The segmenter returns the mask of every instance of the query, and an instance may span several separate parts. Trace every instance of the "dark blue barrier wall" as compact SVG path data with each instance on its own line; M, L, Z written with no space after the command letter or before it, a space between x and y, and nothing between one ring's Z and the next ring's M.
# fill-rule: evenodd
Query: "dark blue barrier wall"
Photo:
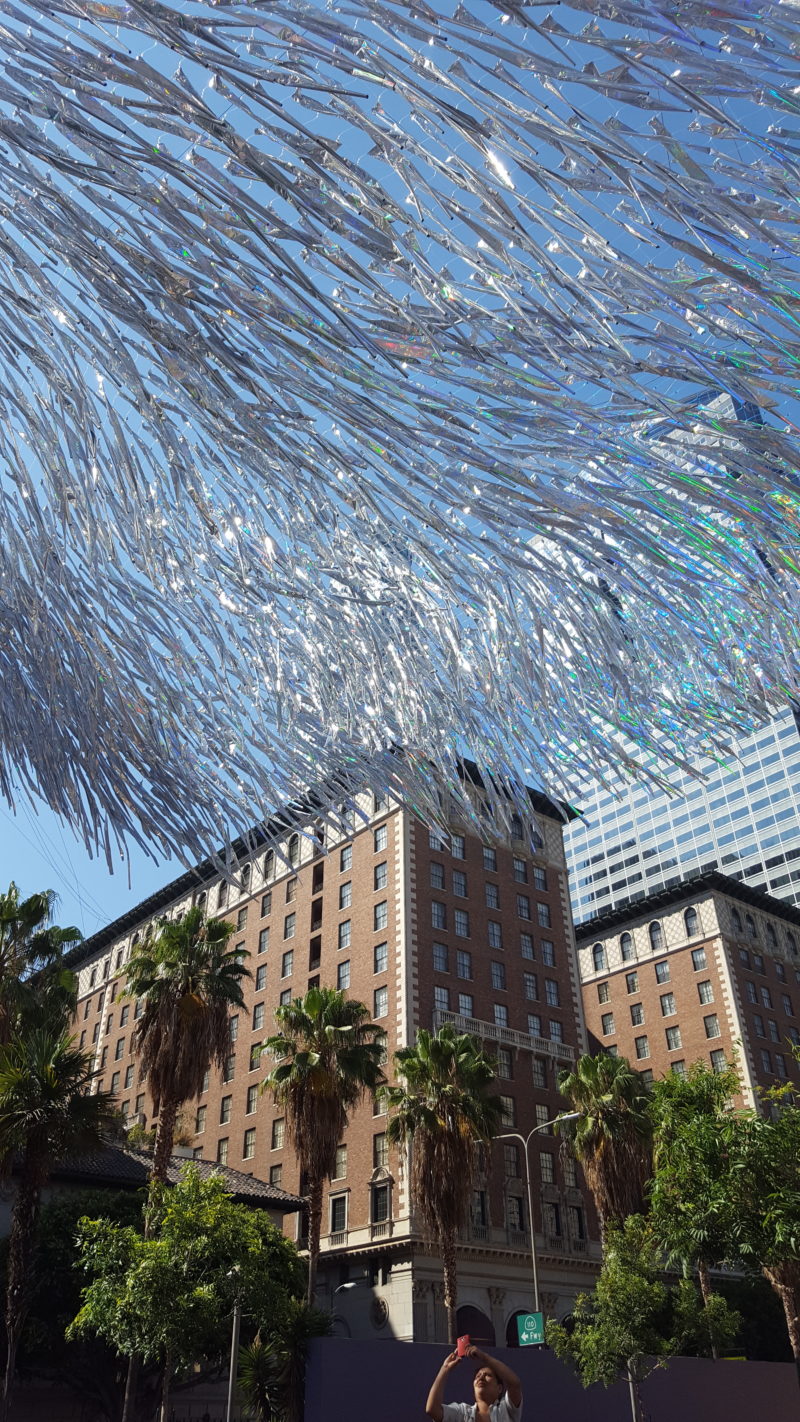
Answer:
M437 1345L331 1339L313 1340L308 1367L305 1422L425 1422L424 1406L429 1387L447 1350ZM642 1386L647 1422L800 1422L800 1388L794 1365L747 1362L713 1362L688 1358L674 1360L667 1369L658 1369ZM520 1373L524 1390L523 1422L631 1422L627 1387L583 1389L572 1372L549 1352L536 1349L495 1349L495 1353ZM471 1401L474 1366L466 1361L454 1371L445 1399Z

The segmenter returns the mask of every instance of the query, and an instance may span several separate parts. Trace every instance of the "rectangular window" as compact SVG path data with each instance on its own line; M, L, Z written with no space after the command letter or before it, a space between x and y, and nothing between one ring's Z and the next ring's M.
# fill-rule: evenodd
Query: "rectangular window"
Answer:
M511 1079L513 1075L513 1055L511 1049L502 1046L497 1049L496 1063L497 1061L497 1076L502 1079Z
M635 1038L635 1046L637 1059L641 1060L649 1058L650 1054L649 1043L647 1036L640 1036Z
M129 1065L126 1070L124 1086L126 1090L132 1087L134 1079L134 1065Z
M504 1028L508 1028L508 1009L506 1005L495 1003L493 1007L495 1025Z
M245 929L247 921L247 915L248 911L245 906L238 911L237 918L237 931L240 932Z
M460 1016L466 1017L472 1019L474 1018L474 1004L473 995L466 993L459 993L458 998L458 1012Z
M269 1184L276 1188L281 1188L282 1184L282 1165L278 1164L270 1167L269 1174Z
M524 996L527 1001L538 1001L538 982L537 975L526 971L523 975Z
M342 1144L336 1147L334 1170L332 1177L333 1180L338 1180L345 1179L347 1175L347 1148L346 1144Z
M432 901L431 906L431 920L433 928L442 931L447 929L447 912L445 904L437 901Z
M527 883L528 880L527 867L525 860L515 856L513 859L513 868L515 880L520 883Z
M762 985L760 989L761 1002L763 1006L770 1010L772 1009L772 1002L770 990L767 986Z
M547 966L551 967L555 967L555 949L551 940L542 939L540 943L540 949L542 962Z
M783 1009L785 1014L790 1017L794 1016L793 1003L789 994L781 994Z
M434 988L434 1007L436 1011L448 1012L450 1009L450 998L449 989L444 986L436 985Z
M340 873L349 871L352 866L352 845L349 844L342 847L340 854Z
M145 1096L144 1092L137 1095L135 1105L135 1113L138 1115L144 1114Z
M386 889L388 884L388 865L387 861L382 861L374 867L374 890L378 891Z
M350 988L350 959L339 961L337 968L337 990L342 991Z
M605 982L597 985L597 989L598 1003L603 1004L608 1003L610 994L609 993L609 982Z
M781 1040L776 1021L770 1018L768 1025L770 1038L774 1043L779 1044Z
M712 1014L703 1018L706 1037L711 1038L717 1037L721 1035L718 1018L716 1014Z
M725 1052L720 1049L715 1049L710 1054L710 1062L712 1070L717 1073L723 1072L726 1068Z
M454 871L452 877L452 890L455 897L468 897L466 873L458 871Z
M548 928L552 927L550 906L547 903L537 902L537 920L540 927Z
M506 991L506 978L505 963L492 961L490 972L491 980L491 986L493 990Z
M257 1070L260 1066L262 1052L262 1048L260 1044L256 1043L251 1046L249 1058L249 1071Z
M497 857L496 850L491 847L483 846L483 864L484 872L493 873L497 873Z
M503 1126L513 1127L515 1124L515 1101L513 1097L506 1095L500 1095L499 1100L500 1104L501 1122Z
M534 1088L545 1090L547 1087L547 1063L545 1059L537 1057L532 1057L532 1076Z
M740 948L739 952L740 960L745 968L750 969L751 965L749 951L744 948Z
M524 932L520 934L520 945L522 957L529 960L534 960L535 957L534 946L532 935Z
M628 995L633 994L638 992L639 988L638 972L634 971L627 974L625 979L626 983L626 988Z
M547 1005L553 1007L560 1007L560 999L559 986L556 980L549 979L545 979L545 991L546 995L545 1000Z
M285 1136L285 1120L282 1118L278 1118L272 1121L271 1134L271 1150L283 1149Z
M260 992L266 988L267 980L267 964L262 964L257 967L255 982L255 990Z
M389 1154L387 1138L385 1131L373 1135L373 1169L388 1168L389 1160Z
M456 957L456 971L459 978L466 980L472 980L472 955L469 951L463 950L458 950Z
M270 890L262 895L261 899L260 912L261 917L267 916L271 912L272 900L272 894Z
M706 969L707 965L706 951L704 947L692 950L691 957L694 971L698 971Z
M548 887L547 880L547 874L545 869L539 866L533 865L533 878L534 888L541 892L546 892Z
M219 1124L226 1124L230 1122L231 1117L232 1099L232 1095L226 1095L221 1098L219 1120Z
M388 926L388 900L383 900L374 906L374 931L384 931Z
M124 1037L117 1040L115 1051L115 1060L117 1061L121 1060L124 1053L125 1041Z
M655 964L655 977L658 984L666 983L670 981L670 964L665 960L661 960Z
M490 920L487 925L488 937L488 946L492 949L499 950L503 948L502 933L502 927L500 923Z
M432 827L429 831L429 849L440 852L444 849L444 842L440 832Z
M388 827L386 823L375 829L374 834L374 852L384 852L388 847Z
M207 1105L199 1105L196 1111L195 1120L195 1133L198 1134L204 1133L206 1127Z
M531 916L530 907L530 901L527 895L518 894L516 897L517 916L524 920L530 920Z
M259 1092L260 1088L256 1083L247 1088L246 1105L246 1114L254 1114L257 1109Z
M539 1156L540 1166L540 1176L543 1184L553 1184L555 1180L554 1156L549 1152L542 1151Z
M466 859L466 844L464 835L454 833L451 836L451 851L452 857L462 860Z
M293 950L289 950L283 953L281 963L281 977L282 979L292 975L293 969Z
M755 1033L757 1037L764 1038L766 1035L764 1021L760 1014L754 1014L753 1020Z
M445 874L444 865L436 861L431 861L429 868L430 878L430 886L435 889L443 891L445 887Z
M388 945L385 941L375 946L373 955L374 961L373 967L376 974L386 972L388 967Z
M745 980L745 989L747 1001L755 1005L758 1001L758 996L755 984L749 980Z
M388 1016L388 987L382 987L374 991L374 1009L373 1016L377 1019Z
M506 1142L503 1147L504 1165L504 1173L506 1177L515 1178L519 1176L519 1147L515 1144Z
M269 939L270 931L268 926L260 931L258 939L258 955L265 953L269 947Z
M492 882L486 882L485 887L485 896L486 906L494 910L500 910L499 890L499 886Z
M351 942L351 921L350 919L341 922L338 926L338 949L341 950L348 948Z
M296 930L296 914L293 912L285 916L284 925L284 931L283 936L285 940L294 938Z
M352 902L352 881L348 880L341 883L339 887L339 909L342 910L350 907Z
M330 1234L344 1233L347 1228L347 1195L332 1196L330 1200Z
M555 1042L562 1043L564 1039L563 1036L563 1025L560 1021L554 1020L548 1020L550 1040Z
M120 1025L122 1027L126 1027L129 1017L130 1009L130 1005L126 1004L121 1008Z
M776 1072L779 1077L785 1080L788 1079L788 1072L785 1058L783 1054L776 1052L774 1056Z
M246 1129L244 1133L243 1148L243 1159L248 1160L254 1158L255 1154L256 1131L254 1127Z
M117 1071L112 1074L110 1089L111 1093L114 1094L118 1091L120 1080L120 1072Z
M754 967L760 974L764 974L766 972L763 955L759 953L754 953L753 957Z
M469 914L467 911L456 909L454 912L454 928L456 936L467 938L470 936L470 927Z
M607 1036L615 1033L614 1014L610 1012L602 1015L601 1020L601 1026L602 1034Z
M671 1051L676 1050L681 1048L682 1044L680 1026L676 1026L666 1029L666 1041L667 1049Z
M697 983L698 995L700 1003L704 1005L714 1002L713 983L709 980L704 980Z
M290 1003L291 999L291 988L286 988L279 993L279 1005L286 1005Z
M769 1050L762 1048L760 1052L760 1056L762 1068L767 1074L772 1074L772 1063Z
M216 1160L219 1165L227 1165L228 1159L228 1152L229 1142L228 1138L223 1138L218 1141L216 1155Z
M439 943L433 943L433 963L435 971L448 973L449 969L448 949L446 945Z
M527 1019L528 1035L536 1037L542 1037L543 1033L541 1016L538 1014L532 1014L528 1013Z
M641 1002L630 1005L630 1016L632 1025L637 1026L642 1026L645 1022L645 1016L643 1004Z
M676 1005L674 995L672 992L660 995L661 1015L664 1017L676 1014Z

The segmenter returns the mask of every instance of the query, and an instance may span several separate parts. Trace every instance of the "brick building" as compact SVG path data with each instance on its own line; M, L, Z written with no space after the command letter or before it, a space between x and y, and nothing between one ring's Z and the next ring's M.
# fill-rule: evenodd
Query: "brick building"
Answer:
M758 1090L790 1080L800 1085L800 1071L791 1050L800 1044L800 909L714 870L580 924L576 933L585 1015L590 1047L626 1056L648 1080L672 1072L681 1072L698 1059L717 1069L735 1055L742 1073L744 1103L754 1106Z
M564 860L562 813L553 802L532 792L533 825L514 821L505 843L490 835L479 778L470 771L469 793L487 837L452 820L447 833L431 832L406 810L372 793L359 795L343 811L339 828L299 817L273 848L238 845L236 871L223 877L211 860L197 867L89 939L72 956L79 978L78 1030L83 1044L93 1050L102 1085L115 1093L127 1118L151 1125L151 1103L129 1048L137 1005L121 998L124 963L149 923L162 916L177 917L195 902L236 925L232 943L248 951L251 974L244 1008L231 1018L231 1056L221 1077L213 1071L187 1121L196 1155L254 1174L288 1191L302 1193L297 1164L285 1138L284 1121L260 1086L266 1071L257 1047L274 1028L274 1008L315 984L337 986L366 1003L386 1035L388 1061L396 1049L413 1041L418 1028L449 1021L479 1037L497 1059L497 1091L505 1098L506 1128L525 1133L559 1114L556 1074L586 1048ZM428 1255L410 1213L406 1170L385 1139L386 1118L371 1100L354 1112L326 1194L319 1297L336 1311L341 1331L365 1336L445 1340L440 1266ZM517 1312L531 1308L529 1228L522 1152L513 1141L495 1145L491 1172L476 1191L472 1222L462 1241L460 1267L462 1322L475 1337L503 1343ZM563 1315L594 1274L596 1253L582 1183L551 1134L535 1135L531 1154L542 1298L550 1312ZM301 1216L288 1228L300 1238Z

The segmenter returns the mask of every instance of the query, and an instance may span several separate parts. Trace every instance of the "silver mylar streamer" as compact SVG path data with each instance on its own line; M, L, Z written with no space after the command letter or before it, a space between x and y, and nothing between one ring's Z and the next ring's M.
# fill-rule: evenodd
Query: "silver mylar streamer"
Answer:
M630 746L679 758L724 740L796 691L800 544L795 407L798 372L797 205L800 177L797 87L800 10L792 3L575 0L569 4L326 3L10 3L0 5L0 557L0 787L8 798L36 792L107 854L127 835L191 854L326 778L333 798L361 778L393 789L435 815L438 783L458 792L457 755L466 751L513 786L532 777L557 794L623 760Z

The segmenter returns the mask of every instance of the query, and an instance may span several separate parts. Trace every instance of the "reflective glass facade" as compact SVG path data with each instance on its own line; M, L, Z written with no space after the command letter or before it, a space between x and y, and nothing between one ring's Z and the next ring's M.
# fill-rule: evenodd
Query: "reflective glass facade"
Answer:
M702 767L707 778L701 783L679 770L667 774L675 795L644 784L622 785L618 798L601 788L590 787L578 807L584 816L566 827L564 836L573 911L576 923L679 882L693 871L714 869L794 903L800 902L800 736L794 713L788 711L737 744L737 754L722 766L708 760Z

